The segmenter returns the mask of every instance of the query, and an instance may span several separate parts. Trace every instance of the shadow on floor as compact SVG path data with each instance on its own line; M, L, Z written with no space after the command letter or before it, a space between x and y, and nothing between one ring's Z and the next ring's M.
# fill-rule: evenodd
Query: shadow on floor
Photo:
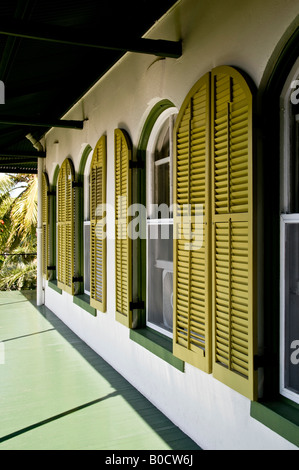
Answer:
M143 419L156 435L159 435L162 440L166 443L168 448L172 450L201 450L199 446L187 436L166 417L139 392L124 378L119 374L73 332L52 312L45 306L37 307L35 300L36 296L34 291L31 291L22 293L26 299L36 310L39 314L48 321L53 328L31 334L37 334L55 330L74 348L89 365L108 382L115 391L104 397L89 401L78 406L57 414L13 432L0 437L0 443L21 435L28 432L72 414L101 402L106 399L121 395L124 400L129 404L132 409L132 413L136 413ZM9 300L4 299L2 305L0 301L0 316L2 307L8 308ZM11 303L19 302L20 298L17 299L12 296ZM11 338L12 341L17 338Z

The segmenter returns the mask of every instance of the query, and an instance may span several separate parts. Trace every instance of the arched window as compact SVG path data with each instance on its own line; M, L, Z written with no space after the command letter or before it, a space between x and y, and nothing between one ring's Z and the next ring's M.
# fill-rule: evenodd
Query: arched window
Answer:
M288 76L281 94L281 181L281 238L280 293L281 297L280 320L280 393L299 404L299 376L298 372L299 356L299 318L298 314L299 308L299 58Z
M83 255L81 271L83 275L83 288L84 294L90 295L90 168L92 157L92 147L88 144L82 144L82 151L79 168L78 176L83 184L83 206L81 209L80 216L81 220L78 223L83 224L82 231L83 228L82 245L81 251Z
M172 338L173 329L173 206L173 133L174 123L177 112L176 108L170 107L160 114L152 129L147 147L146 158L147 227L147 290L146 325Z
M291 442L298 446L298 417L299 389L298 374L299 360L298 286L298 266L299 254L298 235L299 210L298 195L298 146L299 82L299 36L298 19L286 32L269 61L260 86L260 105L263 143L261 157L259 161L260 166L259 203L263 210L260 218L262 241L263 270L261 294L263 311L262 330L264 342L262 360L260 364L263 368L263 391L261 401L251 403L251 416L258 420Z

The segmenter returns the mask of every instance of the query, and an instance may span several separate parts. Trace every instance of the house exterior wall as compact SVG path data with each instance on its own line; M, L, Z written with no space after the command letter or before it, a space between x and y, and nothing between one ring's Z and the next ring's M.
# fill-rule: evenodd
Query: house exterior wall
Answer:
M230 65L241 69L249 75L258 89L275 48L298 14L298 0L252 0L248 1L226 0L181 0L148 32L147 37L156 39L183 40L183 55L178 59L160 59L153 56L128 53L66 114L65 119L87 119L82 130L51 129L45 136L46 157L45 166L51 185L55 170L67 157L72 159L76 173L79 169L82 151L88 143L93 149L103 133L107 135L107 204L114 206L114 129L119 128L125 129L131 137L134 153L137 149L142 129L153 106L161 100L168 99L179 109L193 84L207 72L220 65ZM130 339L130 330L115 320L115 240L107 238L107 312L92 316L73 302L73 296L65 292L59 293L54 290L44 280L45 304L83 340L119 372L188 435L204 449L292 449L296 447L251 417L249 400L205 373L186 363L185 372L181 372L140 345ZM258 281L259 317L262 318L262 277ZM108 215L107 230L114 234L114 218Z

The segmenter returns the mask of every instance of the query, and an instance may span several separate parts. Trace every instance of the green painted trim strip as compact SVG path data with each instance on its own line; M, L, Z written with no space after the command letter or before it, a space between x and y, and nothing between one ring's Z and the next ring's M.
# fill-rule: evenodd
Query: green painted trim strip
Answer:
M176 357L172 354L172 339L164 336L148 328L140 328L142 329L130 330L130 339L143 347L168 363L180 371L184 373L184 362Z
M52 280L54 281L48 281L48 286L50 287L57 292L57 293L62 294L62 289L60 289L57 285L57 280Z
M55 189L56 191L57 182L60 169L60 166L57 164L55 168L53 176L52 189Z
M251 405L250 416L263 424L270 429L296 446L299 447L299 412L298 408L282 401L278 400L277 401L265 402L252 402Z
M88 144L87 144L84 150L83 150L79 166L78 175L80 181L83 181L86 163L89 155L92 150L92 147Z
M175 107L174 103L169 100L165 99L158 102L154 105L147 118L142 130L138 145L138 153L145 152L147 147L150 136L155 123L159 116L167 109L171 107ZM139 156L138 160L144 156Z
M74 303L89 313L94 316L97 316L97 310L94 308L90 306L90 297L86 294L80 294L82 295L77 295L73 297L73 303Z
M60 167L57 163L54 171L52 184L50 186L50 190L56 194L53 198L50 198L50 203L51 217L50 228L52 244L51 249L51 255L50 260L51 264L56 266L57 258L57 251L56 228L57 217L56 208L57 210L56 203L57 187L57 183ZM57 280L57 270L56 268L52 273L52 277L51 281Z

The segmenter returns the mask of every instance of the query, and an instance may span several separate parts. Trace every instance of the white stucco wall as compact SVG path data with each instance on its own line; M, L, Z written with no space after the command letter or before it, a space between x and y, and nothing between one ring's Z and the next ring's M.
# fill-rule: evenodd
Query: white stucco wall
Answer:
M60 165L66 157L71 157L78 172L83 143L87 143L93 148L104 132L107 136L107 204L114 204L114 129L119 127L127 130L136 149L144 123L154 104L162 99L169 99L179 108L193 84L208 71L219 65L230 65L239 67L249 74L258 87L268 62L277 44L298 13L298 0L182 0L151 29L147 37L174 40L183 38L183 55L178 59L157 60L154 56L128 53L64 117L68 119L79 119L88 118L82 130L51 129L45 139L47 153L46 168L51 183L56 165ZM204 449L295 449L292 445L250 417L250 401L201 371L187 364L185 373L180 372L129 339L129 330L115 321L115 295L114 240L107 239L107 313L92 316L75 305L71 296L65 293L59 294L45 284L45 304L77 334ZM109 229L113 231L114 221L110 217L107 221Z

